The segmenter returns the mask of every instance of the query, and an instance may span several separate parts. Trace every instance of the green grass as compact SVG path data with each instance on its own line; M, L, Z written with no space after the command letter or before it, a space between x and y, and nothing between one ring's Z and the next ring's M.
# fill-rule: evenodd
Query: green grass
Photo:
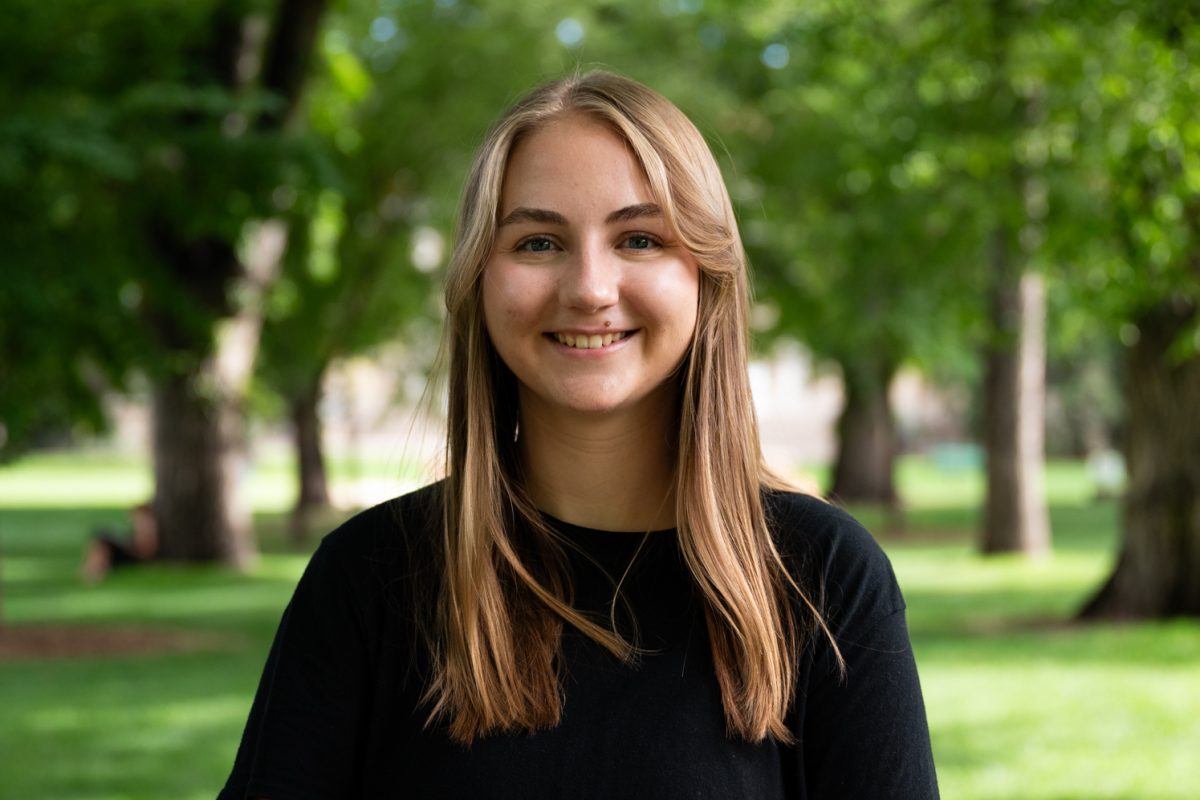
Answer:
M1200 622L1077 627L1065 623L1107 572L1116 543L1116 505L1091 503L1086 473L1078 464L1052 464L1047 473L1056 543L1054 555L1040 563L977 556L971 544L982 482L972 471L942 472L928 462L905 460L899 477L907 503L904 528L884 540L905 590L944 798L1191 800L1200 795ZM125 626L187 632L200 637L200 648L174 653L0 662L0 798L110 799L121 798L212 798L232 761L271 635L308 554L291 550L281 532L292 485L286 462L257 464L249 485L264 555L252 575L238 575L220 569L158 565L115 575L97 587L82 587L75 578L82 543L96 524L121 524L125 507L149 494L146 465L108 455L42 456L0 469L0 545L3 549L4 614L11 625ZM367 476L400 476L394 463L358 465ZM865 510L861 516L880 531L884 520Z
M29 456L16 465L0 467L0 508L29 508L62 509L68 501L75 508L101 507L123 509L150 496L153 490L152 474L146 462L127 456L95 451L41 453ZM247 468L247 493L255 510L260 512L285 511L293 501L295 480L291 461L286 458L270 456L252 459ZM327 465L333 480L350 481L362 477L395 481L398 486L410 485L419 479L420 469L398 455L393 458L351 459L331 459Z

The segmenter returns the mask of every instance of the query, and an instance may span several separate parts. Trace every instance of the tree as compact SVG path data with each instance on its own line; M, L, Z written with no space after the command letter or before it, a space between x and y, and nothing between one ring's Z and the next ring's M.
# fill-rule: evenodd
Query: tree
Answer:
M1195 110L1200 104L1200 22L1191 4L1159 1L1104 27L1105 58L1091 61L1086 72L1087 103L1105 135L1085 138L1094 187L1099 195L1097 228L1113 232L1102 240L1109 246L1089 264L1079 264L1099 310L1119 327L1126 346L1126 460L1129 479L1124 501L1121 550L1110 576L1080 612L1086 618L1200 616L1200 440L1200 274L1200 132L1195 125Z
M962 107L976 101L978 89L967 62L953 58L954 15L919 3L891 4L812 5L803 13L762 12L763 20L747 17L744 30L728 36L733 46L723 76L743 104L724 137L742 173L732 184L745 212L744 234L761 288L780 318L772 335L793 335L840 368L845 392L831 494L844 501L896 505L894 463L900 447L889 403L889 386L901 365L942 363L950 352L963 349L975 316L977 275L968 268L980 242L982 196L959 144ZM760 61L750 62L745 53L760 53Z
M178 201L178 189L161 182L151 186L167 204L143 208L143 219L151 254L165 269L171 284L162 288L176 296L150 309L158 342L167 357L153 375L155 510L162 531L160 549L163 558L214 560L243 565L253 556L248 514L238 498L239 473L244 467L244 399L258 344L262 298L277 274L287 237L286 223L263 207L270 183L255 185L236 172L203 177L197 173L213 168L205 156L222 159L227 169L286 133L297 107L324 5L323 0L280 0L268 15L238 4L218 7L209 18L194 58L183 65L189 73L181 90L209 91L235 102L258 91L258 107L228 109L218 118L206 117L189 108L170 119L178 144L182 184L197 181L210 193L236 197L239 192L262 193L211 226L197 226L190 205L171 207L170 200ZM167 310L183 303L203 309L203 320L188 326ZM241 147L225 145L241 138L247 143ZM279 176L262 175L273 184Z
M43 425L68 423L82 414L98 418L98 395L136 370L149 377L154 399L155 506L163 529L162 550L165 557L243 563L254 551L235 500L238 449L242 438L242 398L256 349L262 296L275 271L287 232L272 201L280 189L313 181L315 148L291 127L324 0L282 0L274 5L238 0L169 5L137 0L113 8L78 2L63 4L16 3L11 21L16 59L3 71L14 102L13 124L0 131L1 178L36 203L15 217L17 240L27 244L12 280L18 325L4 331L6 389L15 389L17 402L34 408L43 386L50 402L37 412L0 408L15 441L24 442ZM40 292L47 301L24 303Z

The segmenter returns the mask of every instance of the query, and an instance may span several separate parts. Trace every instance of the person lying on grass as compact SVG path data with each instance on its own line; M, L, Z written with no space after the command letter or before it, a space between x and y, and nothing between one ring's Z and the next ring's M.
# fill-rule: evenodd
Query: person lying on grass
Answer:
M142 503L130 509L130 529L126 535L122 535L109 528L101 528L93 532L86 545L80 569L80 576L85 583L94 584L102 580L114 569L140 564L152 559L157 555L159 544L158 526L152 503Z

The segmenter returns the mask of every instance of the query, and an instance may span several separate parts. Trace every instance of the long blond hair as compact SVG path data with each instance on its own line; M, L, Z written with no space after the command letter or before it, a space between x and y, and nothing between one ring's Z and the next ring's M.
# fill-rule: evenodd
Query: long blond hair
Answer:
M700 272L698 320L690 350L679 373L678 458L674 475L678 542L688 568L701 595L728 731L749 741L793 739L783 719L794 698L799 648L816 628L829 634L817 609L789 575L769 532L761 492L781 485L764 467L747 374L749 290L745 256L721 173L703 137L683 113L661 95L632 80L604 72L591 72L548 83L525 96L496 123L482 144L465 185L446 286L449 387L446 479L442 492L442 535L436 618L428 634L433 670L426 694L430 723L445 719L454 738L465 743L491 732L550 728L561 719L561 694L556 660L563 623L572 625L622 659L633 659L637 649L611 628L574 609L561 548L526 492L515 442L518 415L516 380L497 355L487 335L482 311L481 278L493 247L505 168L519 140L566 113L587 114L622 136L640 164L669 227L696 259Z

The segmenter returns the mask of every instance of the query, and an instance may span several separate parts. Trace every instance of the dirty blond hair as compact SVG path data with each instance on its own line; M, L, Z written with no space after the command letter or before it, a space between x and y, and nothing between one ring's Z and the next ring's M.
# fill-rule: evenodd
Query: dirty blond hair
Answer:
M637 649L613 629L571 607L569 580L554 536L526 493L515 441L518 417L516 380L490 344L482 310L482 276L494 244L506 165L517 143L552 121L571 114L587 115L623 138L643 170L668 227L694 256L700 271L698 319L691 346L679 372L678 457L674 472L678 544L701 597L729 733L750 741L793 740L784 718L794 698L798 658L805 636L818 629L829 635L819 612L788 572L769 532L763 501L763 488L783 488L764 466L747 373L749 288L745 255L724 181L704 137L676 106L643 84L606 72L590 72L544 84L521 99L496 123L481 146L465 185L445 291L449 380L447 478L443 487L440 586L436 619L428 637L433 654L433 673L426 695L431 722L444 718L454 739L467 743L491 732L541 729L556 725L561 715L561 693L556 663L563 624L571 625L622 659L634 659Z

